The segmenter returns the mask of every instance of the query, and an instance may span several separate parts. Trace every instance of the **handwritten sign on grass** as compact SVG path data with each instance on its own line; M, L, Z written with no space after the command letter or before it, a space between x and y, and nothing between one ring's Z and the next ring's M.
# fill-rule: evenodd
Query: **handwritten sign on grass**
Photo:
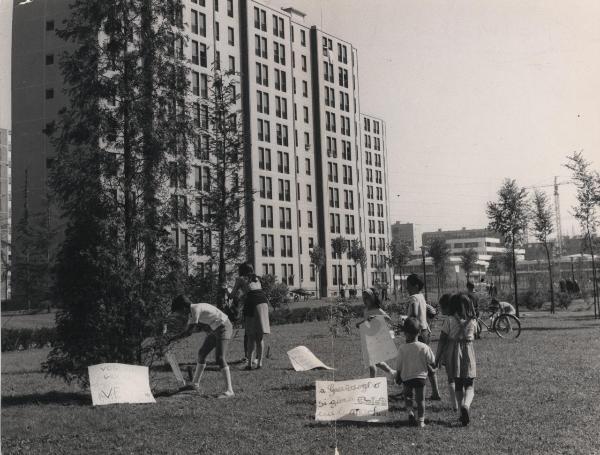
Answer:
M123 403L156 403L150 389L148 368L144 366L139 366L116 363L105 363L88 367L93 406Z
M316 381L316 409L315 420L320 421L345 420L363 421L376 420L374 418L388 411L388 399L387 380L384 376L376 378L341 381Z
M331 370L332 368L326 365L313 354L309 349L304 346L299 346L294 348L287 352L289 358L295 371L306 371L318 368L328 369Z

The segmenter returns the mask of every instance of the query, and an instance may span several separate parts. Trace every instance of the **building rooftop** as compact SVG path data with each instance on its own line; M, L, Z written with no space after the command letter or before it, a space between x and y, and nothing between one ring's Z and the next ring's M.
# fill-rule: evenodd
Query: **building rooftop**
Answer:
M305 13L293 7L286 7L281 9L285 12L286 12L292 16L296 15L302 18L303 18L307 15Z

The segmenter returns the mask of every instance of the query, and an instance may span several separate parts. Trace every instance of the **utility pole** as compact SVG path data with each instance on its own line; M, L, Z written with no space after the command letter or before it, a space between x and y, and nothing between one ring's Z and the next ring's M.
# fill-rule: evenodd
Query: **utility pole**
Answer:
M559 193L558 186L559 188L558 178L556 175L554 178L554 191L555 213L555 220L557 236L557 253L560 258L563 252L563 241L561 223L560 208Z
M423 276L424 286L425 300L427 301L428 300L427 289L426 267L425 256L425 247L421 245L422 257Z

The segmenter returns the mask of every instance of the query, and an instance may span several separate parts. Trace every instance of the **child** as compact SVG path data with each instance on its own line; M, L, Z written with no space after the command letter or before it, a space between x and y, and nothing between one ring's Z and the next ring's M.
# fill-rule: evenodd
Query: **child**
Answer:
M420 325L420 332L417 340L423 343L429 345L431 332L427 319L427 303L424 297L421 293L424 285L423 281L415 274L412 274L407 277L407 289L409 293L409 305L408 316L413 317L419 321ZM441 400L437 383L436 371L432 370L428 374L432 390L431 400Z
M403 385L403 391L405 398L405 403L408 413L409 424L421 427L425 427L424 416L424 389L428 372L432 369L435 362L435 358L429 346L417 340L421 327L419 322L416 318L408 317L404 323L403 328L406 340L406 344L400 345L397 362L398 370L396 378L396 382ZM414 390L418 416L418 421L415 419L412 400Z
M455 390L457 403L461 406L460 419L464 427L470 423L470 408L474 395L474 380L476 376L476 362L473 342L477 327L475 316L472 312L471 301L467 295L461 293L452 296L450 300L450 317L445 320L440 338L440 342L438 364L441 358L445 359L448 374L454 377Z
M212 305L205 303L192 303L186 295L178 295L172 302L171 312L180 317L188 317L187 327L182 332L170 337L170 342L190 335L196 326L208 333L198 352L198 359L192 382L192 386L199 391L201 378L206 366L206 358L215 348L217 365L221 368L226 384L226 390L217 398L229 398L234 396L232 385L230 370L226 361L226 357L229 341L232 337L233 330L232 325L227 315Z
M375 318L379 318L386 322L391 321L390 317L385 311L381 309L381 304L376 292L373 288L367 288L362 294L365 307L363 317L364 319L356 324L357 329L363 322L369 321ZM369 367L370 377L374 378L376 374L376 368L378 367L393 377L396 375L396 371L389 366L386 362L381 362Z
M443 356L442 349L444 345L440 342L437 349L436 358L439 365L444 365L447 373L448 389L451 403L455 412L459 411L458 410L458 405L456 399L455 391L454 376L449 369ZM450 311L450 304L451 294L444 294L440 299L439 303L441 311L444 316L448 317L452 315ZM443 332L441 336L444 336Z

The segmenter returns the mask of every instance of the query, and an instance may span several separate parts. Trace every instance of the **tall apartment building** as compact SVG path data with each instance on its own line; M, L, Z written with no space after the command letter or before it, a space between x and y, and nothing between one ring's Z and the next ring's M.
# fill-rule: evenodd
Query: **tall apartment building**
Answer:
M378 260L368 263L365 272L366 284L388 280L380 266L389 237L389 212L387 204L385 125L382 120L360 115L357 51L351 44L304 23L304 14L293 8L276 10L252 0L190 0L185 2L184 21L189 38L185 51L190 61L192 94L202 116L212 66L240 72L240 87L244 137L245 179L254 191L254 199L245 210L248 256L258 273L272 273L291 287L315 288L317 278L310 261L310 251L315 244L324 247L327 265L320 271L320 293L330 295L338 291L338 285L361 286L361 275L347 254L334 258L330 240L338 236L361 241L369 253L375 254ZM193 157L191 181L200 188L207 179L204 155ZM14 61L31 51L47 57L51 52L51 38L27 43L27 50L14 55ZM59 83L52 77L52 88L46 79L35 96L37 105L49 91L60 92ZM27 116L24 107L19 115L19 138L39 128L26 125ZM173 241L187 249L187 231L183 225L173 232ZM43 29L55 12L38 6L38 11L45 13L33 26ZM36 164L45 178L46 161L31 147L29 154L37 157ZM13 74L18 81L24 80L27 63L22 61ZM194 257L200 264L208 261L201 248ZM27 144L20 138L14 147L16 152ZM67 5L68 0L36 2ZM15 26L13 33L19 40L23 32ZM191 210L204 210L199 199ZM375 225L375 232L366 232L371 222ZM15 81L13 92L25 84ZM44 114L41 126L51 120ZM372 214L366 212L368 204L373 204ZM373 182L366 182L366 174L373 176ZM374 240L375 250L368 248Z

